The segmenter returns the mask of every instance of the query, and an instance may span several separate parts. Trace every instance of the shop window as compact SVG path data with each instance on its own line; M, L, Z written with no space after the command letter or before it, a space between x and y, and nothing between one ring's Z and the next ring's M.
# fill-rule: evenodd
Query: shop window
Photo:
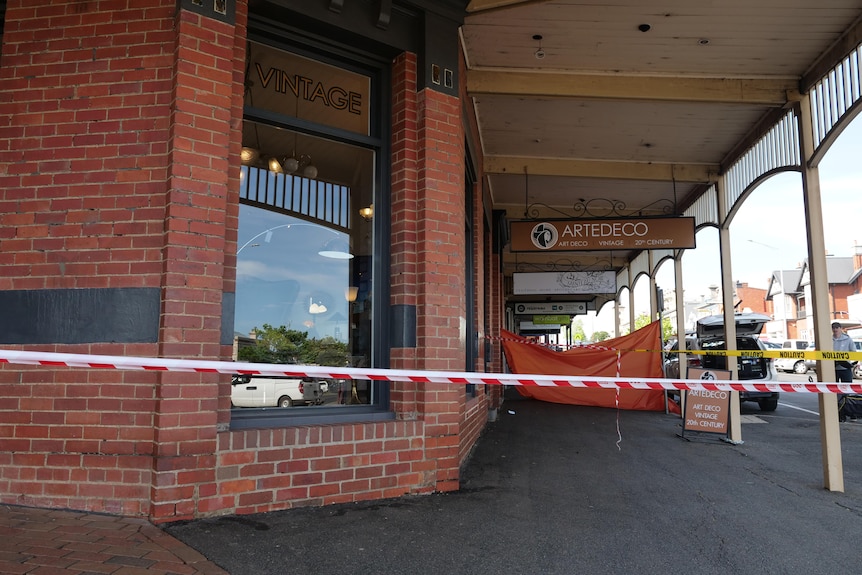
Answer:
M374 200L379 178L380 148L370 136L370 77L251 42L246 75L245 118L243 128L234 331L234 360L249 362L343 367L375 367L373 341L375 240L374 233ZM236 375L231 384L232 428L261 427L341 420L351 417L366 419L387 419L387 384L360 380L323 379L308 377L263 377Z

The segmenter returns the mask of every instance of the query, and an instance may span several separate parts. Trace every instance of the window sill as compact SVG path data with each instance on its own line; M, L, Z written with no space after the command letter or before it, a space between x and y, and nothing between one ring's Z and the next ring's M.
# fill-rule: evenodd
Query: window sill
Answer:
M362 405L364 406L319 407L257 408L231 408L230 431L287 427L391 421L395 419L395 413L390 410L385 410L375 406Z

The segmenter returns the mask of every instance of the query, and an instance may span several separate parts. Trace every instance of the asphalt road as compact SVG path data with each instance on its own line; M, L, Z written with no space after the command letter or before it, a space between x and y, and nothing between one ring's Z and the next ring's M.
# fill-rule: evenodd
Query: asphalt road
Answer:
M673 415L554 404L520 399L509 392L498 421L488 427L464 468L460 492L252 515L222 517L168 525L165 529L234 575L335 574L605 574L657 573L668 574L843 574L860 572L858 546L862 532L862 423L840 423L845 492L824 490L819 423L807 402L817 403L815 394L784 394L776 412L760 414L755 403L744 407L743 445L732 445L711 434L686 433L687 440L679 437L681 419Z

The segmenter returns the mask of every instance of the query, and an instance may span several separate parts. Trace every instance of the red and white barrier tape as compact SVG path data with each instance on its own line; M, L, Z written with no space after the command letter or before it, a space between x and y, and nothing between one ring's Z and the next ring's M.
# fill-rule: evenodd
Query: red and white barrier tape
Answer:
M11 364L98 369L236 374L306 378L322 378L431 383L507 385L525 386L652 390L697 390L775 392L838 393L862 393L862 384L830 383L789 383L785 382L755 383L748 381L711 380L707 383L703 380L677 380L653 378L633 379L532 374L505 374L473 372L426 371L362 368L337 368L326 366L294 365L198 360L192 360L37 352L0 349L0 364Z

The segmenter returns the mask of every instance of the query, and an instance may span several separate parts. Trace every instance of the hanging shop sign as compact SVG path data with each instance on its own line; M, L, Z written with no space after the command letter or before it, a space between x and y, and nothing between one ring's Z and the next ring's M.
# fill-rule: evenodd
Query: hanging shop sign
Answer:
M673 218L643 218L576 220L514 221L510 222L511 251L518 252L583 251L583 250L668 249L695 248L695 221L693 217L675 217Z
M587 313L587 302L525 302L514 304L514 310L516 314L560 314L579 315Z
M591 271L587 272L559 272L513 273L513 295L551 295L560 294L564 295L583 294L616 294L616 274L612 271Z
M532 323L536 325L563 325L571 323L571 317L567 315L532 315Z
M536 324L530 321L523 321L519 323L519 330L521 334L529 333L534 334L540 333L544 334L559 333L561 329L561 324Z

